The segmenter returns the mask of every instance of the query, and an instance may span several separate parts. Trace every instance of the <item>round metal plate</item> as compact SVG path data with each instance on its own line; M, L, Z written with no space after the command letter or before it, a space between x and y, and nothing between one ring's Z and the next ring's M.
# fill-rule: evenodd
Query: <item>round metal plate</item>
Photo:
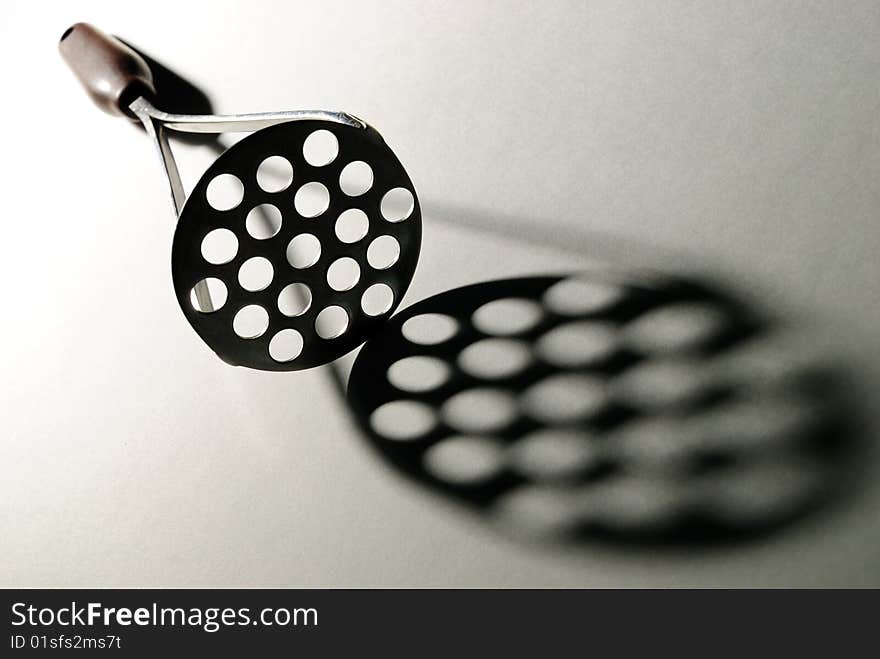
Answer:
M413 276L421 245L421 214L415 190L405 170L378 133L371 128L362 129L333 122L311 120L287 122L257 131L229 148L205 172L186 201L176 229L172 251L172 273L175 292L183 312L197 333L221 358L231 364L272 371L301 370L330 362L361 344L385 322L403 296ZM240 202L227 210L218 210L209 203L208 187L217 176L233 174L244 186ZM338 153L330 163L316 167L305 160L303 149L306 138L319 130L332 132L338 144ZM292 182L281 190L265 191L256 176L262 162L272 156L280 156L292 166ZM209 263L203 255L202 242L215 229L228 229L238 242L231 259L220 264ZM308 267L295 268L288 260L288 247L294 237L308 233L320 240L320 258ZM208 278L220 280L227 290L225 304L210 312L200 311L192 291L198 282ZM297 211L296 194L308 183L321 183L329 194L325 210L314 217L306 217ZM272 266L271 282L260 290L247 291L239 280L243 263L255 257L264 257ZM367 235L349 244L336 236L335 225L341 213L358 208L368 219ZM280 211L280 228L271 237L254 236L249 230L248 215L262 204L270 204ZM339 181L344 168L356 160L368 163L373 179L367 192L347 195ZM399 257L391 266L377 270L367 259L368 246L379 236L391 236L399 246ZM310 293L311 302L302 314L288 317L279 307L279 296L284 288L293 283L305 284ZM348 256L360 267L358 280L349 290L337 291L328 283L328 270L335 261ZM263 308L268 319L264 329L252 338L242 338L234 329L236 314L253 304ZM323 338L316 333L316 319L321 311L334 306L342 308L349 319L344 333L334 338ZM383 214L383 196L395 188L402 188L413 195L409 214L400 221L389 221ZM301 338L301 350L292 358L282 362L269 353L273 337L285 330L293 330ZM366 289L379 283L388 286L393 294L390 306L373 316L366 313L362 304Z

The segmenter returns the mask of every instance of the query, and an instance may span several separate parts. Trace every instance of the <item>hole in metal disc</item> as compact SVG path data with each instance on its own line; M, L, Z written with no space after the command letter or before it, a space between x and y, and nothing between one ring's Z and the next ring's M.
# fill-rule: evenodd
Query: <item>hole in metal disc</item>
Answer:
M299 316L305 313L311 305L312 297L311 291L307 285L300 283L293 283L284 287L279 294L278 299L278 307L282 314L291 317Z
M367 216L361 209L350 209L343 212L336 221L335 228L335 232L338 239L343 242L349 244L357 242L367 235L369 228L369 221Z
M361 306L363 311L369 316L378 316L389 311L393 305L394 299L394 294L392 289L387 285L383 283L378 283L372 285L365 290L361 299Z
M210 297L211 308L203 308L196 293L196 287L192 288L190 294L190 300L192 305L195 310L203 313L208 313L218 310L223 307L227 299L228 292L226 286L220 279L214 278L207 278L200 281L196 286L202 285L207 287L209 297Z
M333 262L330 266L327 273L327 281L331 288L337 291L346 291L351 289L356 285L360 278L360 268L357 262L353 259L349 257L342 257Z
M267 259L263 257L252 257L244 262L239 270L238 277L240 285L247 291L254 292L262 290L269 286L273 277L273 268L271 262Z
M286 252L287 259L291 266L298 269L304 269L312 266L319 261L321 253L321 242L317 237L311 234L299 234L292 239L288 245Z
M240 179L231 174L221 174L214 177L207 186L206 191L206 197L210 206L216 210L221 211L231 210L239 205L243 199L244 193L244 187Z
M216 265L221 265L229 262L236 256L238 249L238 240L234 233L227 229L215 229L207 234L203 240L201 246L201 251L202 255L207 262Z
M293 360L301 354L304 343L302 335L297 331L293 329L284 329L275 334L272 338L269 344L269 354L275 361L282 362L288 362Z
M331 339L336 338L344 334L348 327L349 319L347 312L340 306L334 305L324 308L317 316L315 322L315 330L319 337L326 339Z
M323 129L312 132L306 139L303 146L303 155L307 163L316 167L324 166L332 162L338 156L339 146L337 138L328 130Z
M252 339L261 336L268 329L269 319L268 314L264 308L258 305L248 305L237 312L233 320L233 329L238 336L245 339Z
M270 238L277 234L280 230L282 222L282 215L280 210L275 206L271 204L261 204L252 209L248 214L246 220L246 228L248 232L253 238L261 240Z
M316 182L310 182L300 187L295 196L294 201L294 205L297 211L302 217L309 218L313 218L318 216L325 212L329 206L330 196L328 189L322 183Z
M388 235L384 235L376 238L371 242L367 250L367 260L370 266L378 270L386 269L392 266L398 261L401 249L399 242L393 237Z
M373 181L373 172L371 167L366 163L362 161L354 161L345 166L340 175L339 183L342 190L347 196L358 196L364 194L372 187Z
M282 191L288 188L293 180L293 168L290 162L281 156L270 156L262 161L257 170L256 175L256 179L260 188L266 192L273 193Z
M405 188L397 187L387 192L383 197L380 203L380 210L383 217L390 222L399 222L408 218L411 214L414 208L414 198L412 193Z

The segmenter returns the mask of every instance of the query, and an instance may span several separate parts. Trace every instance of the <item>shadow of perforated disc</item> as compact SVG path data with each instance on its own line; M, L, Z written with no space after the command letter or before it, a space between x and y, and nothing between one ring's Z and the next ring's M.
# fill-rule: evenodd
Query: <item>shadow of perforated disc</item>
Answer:
M833 378L809 351L800 350L737 300L696 282L594 272L490 281L454 289L419 302L397 314L363 347L353 367L348 390L350 405L378 453L403 474L439 494L456 500L503 529L532 538L683 542L737 538L778 528L817 507L836 491L849 454L847 422Z

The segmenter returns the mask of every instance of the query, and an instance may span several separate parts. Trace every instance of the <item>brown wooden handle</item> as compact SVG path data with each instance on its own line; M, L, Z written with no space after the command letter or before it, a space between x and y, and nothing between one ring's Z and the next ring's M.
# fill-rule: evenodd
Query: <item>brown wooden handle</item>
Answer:
M149 67L141 56L117 39L102 32L88 23L77 23L66 30L61 37L59 48L62 57L97 106L109 114L135 119L128 106L141 95L151 100L156 93Z

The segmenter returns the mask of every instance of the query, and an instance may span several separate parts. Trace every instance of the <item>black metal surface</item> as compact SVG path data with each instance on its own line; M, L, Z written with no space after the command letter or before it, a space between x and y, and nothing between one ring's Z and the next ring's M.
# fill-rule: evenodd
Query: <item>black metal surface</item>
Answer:
M820 369L784 370L747 374L744 381L727 379L718 363L746 345L759 345L765 338L766 325L738 301L701 285L675 280L646 285L644 281L620 283L625 293L617 302L594 312L570 315L555 312L542 301L546 291L565 277L545 276L485 282L451 290L418 302L399 313L360 351L351 374L348 391L349 403L365 433L379 453L408 477L485 513L494 513L499 500L522 487L543 486L565 498L573 494L589 505L591 493L619 479L674 490L700 482L707 500L691 497L661 519L628 520L620 525L589 517L565 530L568 538L596 537L657 542L704 541L747 536L773 528L813 508L837 486L849 436L835 398L835 387ZM480 435L456 428L440 414L444 404L459 392L487 386L518 398L534 384L560 373L582 374L601 381L611 395L600 413L557 425L529 414L520 402L513 422L485 434L506 447L537 430L560 429L581 434L584 442L607 447L629 423L655 419L667 420L684 433L695 420L706 419L723 406L749 400L757 405L776 396L788 396L812 414L810 423L780 446L770 434L759 442L737 444L737 436L722 451L708 441L691 442L676 469L647 467L607 451L606 457L575 474L546 483L505 466L491 476L468 483L448 481L425 468L427 451L456 435ZM712 339L690 347L683 356L699 366L701 376L706 376L705 394L682 403L645 409L620 392L614 385L634 369L662 358L621 343L610 355L587 365L569 368L549 363L533 351L538 341L550 331L572 321L594 321L611 325L623 334L630 323L644 318L644 314L682 303L706 304L722 309L728 320ZM490 381L461 369L461 353L476 342L492 336L474 326L473 313L489 302L510 298L530 300L542 305L542 315L537 324L511 337L532 349L532 362L514 374ZM768 461L781 466L784 479L808 462L814 479L789 487L790 500L772 501L750 508L731 504L726 511L713 506L715 482L737 485L737 474ZM373 412L391 401L415 401L437 412L437 421L430 430L403 441L388 436L370 422ZM443 384L425 391L400 390L388 378L389 369L396 361L415 356L434 357L447 365L450 375ZM425 314L440 314L455 319L459 329L449 339L435 345L421 345L406 339L402 329L407 320ZM716 428L703 422L703 432L711 436Z
M289 122L260 130L238 142L221 155L203 175L185 203L175 234L172 255L172 272L175 291L182 310L200 337L223 359L231 364L273 371L299 370L325 364L357 347L382 326L402 298L414 274L421 242L421 216L415 189L399 161L374 128L361 129L330 122L310 120ZM244 200L232 210L218 212L207 203L206 188L215 175L232 173L244 183ZM285 157L293 166L293 183L281 192L267 193L256 184L256 169L265 158L276 155ZM238 251L231 262L213 266L201 256L202 239L215 228L229 228L238 239ZM339 143L339 155L329 164L318 168L305 162L302 145L307 136L320 128L334 133ZM195 310L189 300L192 287L205 277L216 277L225 283L229 296L223 307L208 314ZM244 225L248 212L262 203L271 203L281 211L283 219L279 233L267 240L251 238ZM307 182L321 182L330 192L329 208L317 218L300 217L294 206L294 194ZM275 272L271 284L260 292L247 292L238 283L238 271L245 259L261 255L270 261ZM321 259L308 269L296 270L287 262L286 249L292 237L309 232L321 240ZM235 313L248 304L259 304L269 313L269 329L256 339L242 339L234 333L232 324ZM394 187L406 187L413 195L415 205L409 218L396 224L383 219L379 210L381 196ZM351 208L363 209L370 221L367 236L354 244L341 243L333 232L337 216ZM373 185L367 193L356 197L348 196L340 190L339 175L347 163L360 160L368 163L373 171ZM312 291L312 304L304 316L287 317L278 310L277 297L286 285L297 282L306 284ZM271 358L267 349L273 334L288 327L297 330L304 338L302 354L290 362L280 363ZM338 293L327 284L328 265L343 255L356 259L361 269L360 279L353 289ZM400 259L388 269L374 270L366 261L366 250L371 240L380 235L392 235L400 245ZM335 339L322 339L314 332L316 314L331 304L343 307L350 317L346 332ZM359 303L366 288L375 283L385 283L395 292L391 310L374 318L364 314Z

